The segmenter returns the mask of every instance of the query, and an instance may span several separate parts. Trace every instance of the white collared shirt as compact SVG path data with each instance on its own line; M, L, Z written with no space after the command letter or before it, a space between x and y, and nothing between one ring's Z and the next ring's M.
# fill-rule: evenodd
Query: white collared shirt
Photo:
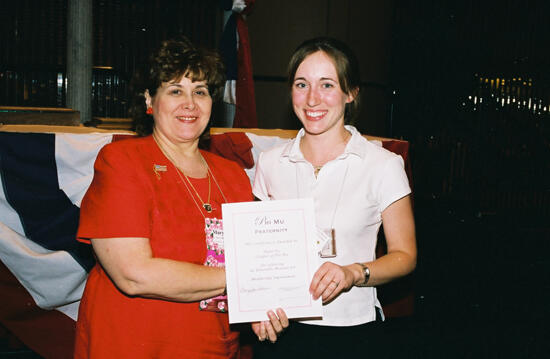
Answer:
M340 265L346 265L358 262L368 262L374 260L378 232L382 221L381 215L384 209L397 200L411 193L402 157L383 148L379 145L367 140L352 126L344 126L352 135L343 153L335 159L325 164L316 177L313 166L305 159L300 149L300 141L305 133L304 129L300 130L296 138L289 142L278 146L260 154L257 165L253 188L254 195L261 200L267 200L301 198L313 198L315 206L316 226L322 229L335 228L336 248L337 254L335 258L319 259L319 265L326 261L330 261ZM376 316L375 307L381 307L374 287L352 287L350 291L341 293L336 299L323 307L323 319L303 321L302 323L332 326L348 326L361 324L375 320Z

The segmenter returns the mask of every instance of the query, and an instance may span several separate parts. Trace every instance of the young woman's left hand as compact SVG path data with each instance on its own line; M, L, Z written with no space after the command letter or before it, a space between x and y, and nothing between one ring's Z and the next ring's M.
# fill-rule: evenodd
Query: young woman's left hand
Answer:
M331 262L324 262L316 272L313 277L309 290L315 300L321 297L324 304L325 303L329 302L338 296L343 291L349 290L354 285L354 274L350 266L341 266Z
M276 310L277 314L271 310L267 312L268 317L270 321L255 322L251 324L253 332L254 332L260 341L268 340L275 344L278 337L289 325L289 321L283 309L279 308Z

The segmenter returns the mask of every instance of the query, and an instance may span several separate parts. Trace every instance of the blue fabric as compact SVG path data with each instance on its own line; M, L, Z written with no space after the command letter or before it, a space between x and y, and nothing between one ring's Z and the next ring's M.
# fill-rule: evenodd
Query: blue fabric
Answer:
M238 14L232 13L227 22L224 28L221 39L220 44L220 53L226 67L226 74L227 80L236 80L238 73L237 50L237 23L236 19Z
M94 259L91 247L76 241L76 235L79 219L79 208L71 202L67 196L59 187L55 157L55 134L25 133L6 133L0 133L0 173L3 187L7 202L19 215L26 237L49 250L65 250L87 271L94 265Z

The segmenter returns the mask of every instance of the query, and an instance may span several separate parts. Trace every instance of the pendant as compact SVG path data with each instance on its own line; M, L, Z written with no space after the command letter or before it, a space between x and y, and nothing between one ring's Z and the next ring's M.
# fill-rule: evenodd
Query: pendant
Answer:
M335 231L333 227L332 229L327 229L323 230L324 238L326 241L323 247L319 253L320 257L323 258L332 258L337 256L336 249L335 235Z
M207 203L203 203L203 207L208 213L212 212L212 208L211 204Z

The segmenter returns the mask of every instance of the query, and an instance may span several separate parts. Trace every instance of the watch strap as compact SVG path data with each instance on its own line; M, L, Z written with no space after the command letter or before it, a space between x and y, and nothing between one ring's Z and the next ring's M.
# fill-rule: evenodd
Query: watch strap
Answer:
M364 277L364 279L362 283L355 285L358 287L366 287L370 277L370 270L368 266L362 263L358 262L356 263L362 267L363 279Z

